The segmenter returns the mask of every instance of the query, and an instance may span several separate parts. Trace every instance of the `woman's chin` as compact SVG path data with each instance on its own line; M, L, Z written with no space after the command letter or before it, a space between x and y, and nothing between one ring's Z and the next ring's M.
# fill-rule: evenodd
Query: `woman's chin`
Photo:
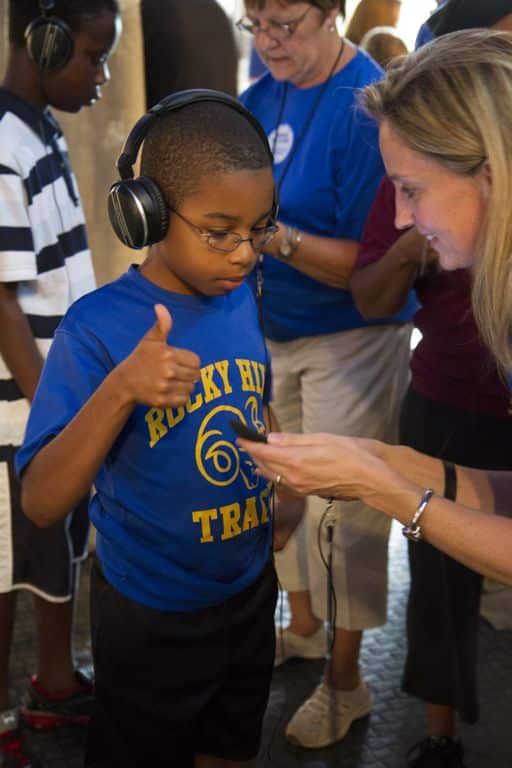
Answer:
M438 262L441 269L445 271L454 271L460 269L470 268L473 264L474 259L470 256L466 256L462 254L451 251L445 251L441 248L434 248L438 253Z

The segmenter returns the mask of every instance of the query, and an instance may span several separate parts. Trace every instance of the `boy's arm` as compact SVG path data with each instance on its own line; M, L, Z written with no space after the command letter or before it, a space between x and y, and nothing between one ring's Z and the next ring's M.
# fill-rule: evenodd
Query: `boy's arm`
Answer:
M0 283L0 353L13 378L25 397L32 401L43 365L43 359L38 349L26 317L18 303L15 283Z
M27 319L17 299L17 287L20 281L30 281L38 279L37 260L31 223L28 213L27 195L23 179L15 168L15 162L10 166L3 160L0 170L0 353L15 382L25 397L32 401L43 365L43 361ZM9 156L9 148L5 146L5 153Z
M39 526L48 526L65 516L88 492L100 467L136 405L141 404L164 408L184 405L200 374L200 360L194 353L168 346L167 339L173 321L163 305L156 305L157 321L127 358L112 370L74 417L60 433L41 448L28 465L22 476L22 504L25 514Z

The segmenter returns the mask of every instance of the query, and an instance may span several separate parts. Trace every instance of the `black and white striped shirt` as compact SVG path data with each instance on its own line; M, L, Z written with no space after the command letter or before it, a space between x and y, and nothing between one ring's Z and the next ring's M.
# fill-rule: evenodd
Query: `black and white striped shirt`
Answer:
M95 287L94 273L86 236L84 217L79 199L75 180L69 165L66 143L58 124L48 111L42 112L0 87L0 283L17 283L17 299L27 318L41 354L46 357L56 327L72 302ZM0 446L21 444L29 406L0 355Z

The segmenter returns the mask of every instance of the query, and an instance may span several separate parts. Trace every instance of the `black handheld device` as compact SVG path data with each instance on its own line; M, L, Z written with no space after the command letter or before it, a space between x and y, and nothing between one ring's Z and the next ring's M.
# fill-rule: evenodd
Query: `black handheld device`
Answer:
M233 419L230 423L234 431L238 437L255 442L267 443L267 436L249 427L239 420Z

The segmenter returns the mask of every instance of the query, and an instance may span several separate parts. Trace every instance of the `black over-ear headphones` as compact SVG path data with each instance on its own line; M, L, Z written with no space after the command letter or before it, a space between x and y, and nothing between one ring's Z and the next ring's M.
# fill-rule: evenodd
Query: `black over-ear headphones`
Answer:
M170 95L151 108L133 127L125 142L122 152L117 161L117 166L121 179L111 186L108 197L108 212L111 224L117 236L123 243L131 248L140 249L163 240L167 232L169 223L169 212L164 196L158 186L151 178L142 175L134 179L133 168L140 148L145 138L156 121L161 116L193 104L204 102L213 102L223 104L233 109L246 118L254 128L260 137L268 152L271 165L273 160L267 137L260 123L237 99L222 92L206 89L191 89Z
M54 0L39 0L40 15L29 24L25 31L25 39L27 51L42 72L54 72L66 66L73 55L74 43L69 26L65 22L53 15L55 4Z

